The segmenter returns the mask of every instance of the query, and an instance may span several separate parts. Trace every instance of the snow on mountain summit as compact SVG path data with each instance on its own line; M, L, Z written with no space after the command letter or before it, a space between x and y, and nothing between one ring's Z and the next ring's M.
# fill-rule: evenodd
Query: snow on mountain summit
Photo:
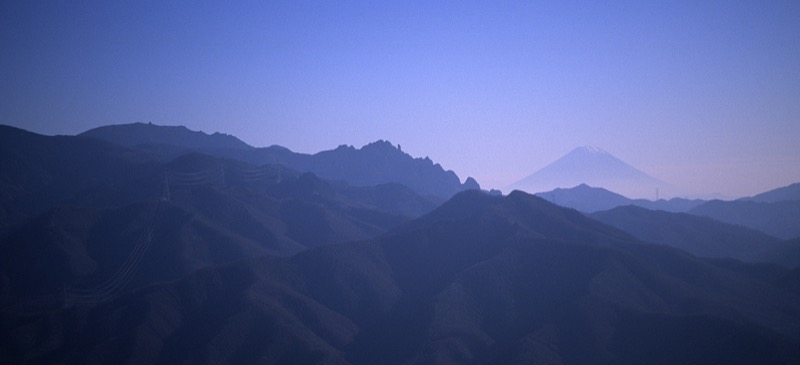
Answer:
M630 165L597 146L583 146L575 148L565 155L557 160L519 181L509 186L508 191L515 189L534 193L552 190L556 188L571 188L580 184L588 184L592 186L601 187L632 197L648 197L655 196L657 189L667 187L665 183Z
M587 145L585 146L579 147L572 151L578 150L582 150L591 153L604 154L608 154L608 152L597 146L591 145Z

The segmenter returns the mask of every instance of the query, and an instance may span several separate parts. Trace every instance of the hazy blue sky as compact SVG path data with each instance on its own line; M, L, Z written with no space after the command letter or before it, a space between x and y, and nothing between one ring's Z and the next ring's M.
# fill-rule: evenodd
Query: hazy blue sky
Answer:
M692 188L692 192L746 195L800 181L800 1L671 1L511 2L361 1L252 1L221 7L219 2L186 1L0 1L0 122L45 134L75 134L100 125L139 122L187 126L191 129L232 134L255 146L282 145L296 151L315 152L346 144L360 146L378 139L388 139L416 157L429 156L463 178L473 176L486 187L502 187L524 177L580 145L596 145L662 180Z

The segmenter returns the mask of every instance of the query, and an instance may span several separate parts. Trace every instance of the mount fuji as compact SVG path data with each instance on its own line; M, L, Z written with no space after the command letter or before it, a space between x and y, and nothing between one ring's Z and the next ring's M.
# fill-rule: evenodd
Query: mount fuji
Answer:
M658 189L667 188L668 184L639 170L598 147L594 146L582 146L574 149L562 157L541 169L508 187L508 190L521 190L531 193L546 191L558 188L570 188L582 184L586 184L597 187L602 187L627 196L637 198L657 198Z

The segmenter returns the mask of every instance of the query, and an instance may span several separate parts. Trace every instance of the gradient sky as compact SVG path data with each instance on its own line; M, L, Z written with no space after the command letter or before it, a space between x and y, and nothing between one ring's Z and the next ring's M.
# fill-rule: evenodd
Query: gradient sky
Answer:
M140 122L186 126L197 131L230 133L255 146L278 144L299 152L315 152L346 144L358 146L386 138L417 158L427 156L465 178L472 175L486 188L503 188L546 165L579 145L597 145L646 172L695 194L720 193L730 196L748 195L800 181L800 1L740 1L520 2L352 1L253 1L221 6L219 2L187 1L54 1L0 1L0 122L44 134L76 134L101 125Z

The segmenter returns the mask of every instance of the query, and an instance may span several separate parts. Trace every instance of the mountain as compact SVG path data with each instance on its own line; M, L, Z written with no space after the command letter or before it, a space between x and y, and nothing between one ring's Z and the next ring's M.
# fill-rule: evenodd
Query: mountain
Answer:
M772 190L747 198L740 199L759 202L772 203L783 201L791 201L800 200L800 183L795 183L790 185Z
M383 184L402 184L422 195L431 196L444 200L461 191L469 189L480 189L479 183L470 177L462 184L459 177L452 171L446 170L428 158L413 158L387 141L380 140L357 149L352 146L342 145L333 150L323 151L312 155L293 152L281 146L273 146L262 148L252 148L234 137L217 133L210 135L200 132L191 131L184 127L169 127L138 123L134 124L105 126L88 131L81 135L101 139L124 146L140 148L149 152L162 154L165 161L193 151L234 159L256 165L271 164L280 164L302 172L310 172L326 180L338 180L354 186L373 186Z
M0 236L21 223L43 212L55 204L82 191L120 183L146 173L155 166L154 156L90 138L66 136L43 136L12 127L0 125Z
M15 307L40 305L51 308L55 292L69 293L58 301L95 301L158 282L177 279L199 269L265 254L287 256L311 247L371 238L432 210L440 202L419 195L399 184L386 184L370 187L357 187L327 182L309 173L302 173L277 165L258 166L198 153L186 154L166 163L144 159L137 152L91 138L66 136L50 137L10 129L0 136L12 135L3 147L0 161L20 161L5 171L3 183L10 187L4 205L17 221L3 227L7 230L0 240L0 304ZM49 300L30 301L43 296Z
M311 158L281 148L198 151L172 146L125 147L85 136L45 137L10 128L0 132L4 179L3 207L18 220L0 239L0 363L25 364L281 364L422 364L445 363L504 364L525 363L576 364L705 363L796 364L800 358L800 271L771 264L749 264L734 260L700 258L676 248L644 242L618 228L518 190L504 197L473 190L462 191L443 203L395 182L360 187L275 163L254 163L224 155L231 151L252 157L265 153L282 158ZM383 155L388 166L403 153L386 141L366 149L343 147L327 161L358 160L348 154ZM797 241L785 241L763 256L797 258Z
M152 283L178 279L196 270L265 254L290 255L311 247L371 238L410 220L404 213L417 216L433 208L433 204L413 195L406 187L384 186L376 188L348 188L343 192L310 174L300 174L273 166L266 166L260 170L202 155L188 155L168 164L158 173L117 190L106 190L72 198L30 221L0 241L0 248L4 254L0 260L1 304L19 305L7 298L50 298L65 289L68 296L62 300L69 302L97 302ZM118 202L117 195L132 197L132 202ZM52 300L46 300L41 305L52 306ZM162 184L166 173L169 186ZM217 171L225 171L224 180Z
M684 213L673 213L662 211L654 211L635 206L624 206L592 214L592 218L621 229L644 241L674 247L701 257L732 258L749 262L769 261L783 263L775 257L766 258L773 255L772 252L784 249L784 242L779 239L745 227L718 222L706 217L701 217Z
M0 311L0 362L88 364L115 363L392 364L476 363L483 364L543 363L552 364L728 363L751 364L795 364L800 358L800 294L793 289L796 273L778 268L766 276L750 265L700 259L672 248L642 243L620 230L518 191L501 198L470 190L459 194L435 210L374 240L316 247L290 257L260 256L197 270L177 280L154 283L109 300L42 311Z
M687 212L695 215L706 216L722 222L739 225L758 230L773 236L785 239L791 239L800 237L800 200L789 201L765 202L746 200L728 201L712 200L694 208Z
M599 211L608 210L619 206L634 205L646 208L652 210L660 210L672 212L685 212L705 202L702 200L692 200L680 198L673 198L668 200L662 199L654 201L643 199L630 199L624 196L602 188L592 187L585 184L582 184L568 189L559 188L546 192L534 194L561 206L572 208L587 213L591 213Z
M562 188L557 188L551 191L536 193L535 195L561 206L576 209L580 211L589 213L597 211L604 210L623 205L631 204L631 199L621 195L602 188L591 187L585 184L566 189Z
M586 213L594 213L628 205L632 205L648 209L677 213L685 212L698 216L708 217L720 222L751 228L782 239L790 239L800 237L800 199L794 199L800 184L794 184L773 190L748 198L744 198L734 201L714 200L710 201L675 198L668 200L661 199L655 201L643 199L632 199L605 189L582 184L568 189L558 188L551 191L536 193L536 195L562 206L576 209Z
M576 148L557 160L510 186L509 190L517 189L532 193L585 184L604 187L628 196L637 197L656 196L658 189L668 187L665 183L647 174L624 162L598 147L585 146Z

